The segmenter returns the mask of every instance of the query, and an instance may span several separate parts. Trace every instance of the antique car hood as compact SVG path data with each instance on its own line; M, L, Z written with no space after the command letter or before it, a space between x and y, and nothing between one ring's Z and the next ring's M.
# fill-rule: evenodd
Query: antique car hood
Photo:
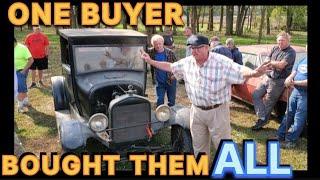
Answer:
M144 89L144 76L142 75L144 72L132 72L120 71L122 72L116 71L118 72L112 71L108 71L110 72L98 72L82 75L76 77L76 82L79 89L80 90L89 96L91 91L92 91L96 88L109 85L126 84L132 84L140 87Z

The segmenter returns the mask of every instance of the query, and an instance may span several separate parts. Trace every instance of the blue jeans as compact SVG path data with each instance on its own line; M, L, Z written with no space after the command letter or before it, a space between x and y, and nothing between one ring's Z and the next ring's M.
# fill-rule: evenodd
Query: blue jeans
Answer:
M296 142L301 134L303 130L307 116L307 91L298 91L295 87L290 96L289 103L289 110L288 108L285 116L282 121L277 133L279 138L285 138L286 141L289 141ZM287 135L286 134L286 130L288 130Z
M26 74L21 73L20 71L16 71L17 78L18 82L18 93L27 93L28 91L27 84L26 79L27 81L28 72L27 70Z
M157 102L157 106L164 104L164 97L166 92L167 94L168 102L168 106L173 106L175 105L176 91L176 81L175 79L172 83L172 85L170 85L167 83L162 83L157 81L156 84L156 88Z

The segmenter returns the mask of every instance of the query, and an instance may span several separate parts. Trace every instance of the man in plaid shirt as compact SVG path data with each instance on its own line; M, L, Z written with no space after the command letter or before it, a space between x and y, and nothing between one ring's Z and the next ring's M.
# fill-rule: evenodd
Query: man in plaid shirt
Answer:
M167 72L157 68L151 67L152 78L153 82L156 86L157 104L157 106L164 104L164 97L167 92L168 103L169 107L175 105L176 91L176 80L174 76L171 72ZM167 48L164 47L164 40L163 36L159 35L154 35L151 39L152 48L148 50L148 54L149 53L151 58L157 61L162 62L168 62L173 63L177 61L176 57L174 53L171 49Z
M233 62L230 58L213 52L209 52L209 39L200 35L193 35L187 39L187 45L190 45L192 50L192 55L173 63L153 61L147 53L142 52L142 58L149 64L165 71L172 72L177 79L184 79L187 94L192 104L190 114L190 128L193 141L193 147L195 156L197 156L199 152L204 152L208 155L210 155L210 142L213 141L214 147L217 149L221 139L231 139L230 113L229 104L228 104L231 98L231 84L240 84L244 82L246 78L257 77L266 72L269 68L269 62L264 63L263 65L254 70L252 70L246 67Z

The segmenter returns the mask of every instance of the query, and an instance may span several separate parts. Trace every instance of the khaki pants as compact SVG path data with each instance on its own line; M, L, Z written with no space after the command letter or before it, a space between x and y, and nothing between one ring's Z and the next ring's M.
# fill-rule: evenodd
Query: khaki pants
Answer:
M219 145L221 139L231 139L230 113L229 103L224 103L217 108L210 110L203 110L193 105L192 104L191 111L190 126L193 145L194 153L196 157L199 152L205 152L210 158L210 145L212 141L216 150Z

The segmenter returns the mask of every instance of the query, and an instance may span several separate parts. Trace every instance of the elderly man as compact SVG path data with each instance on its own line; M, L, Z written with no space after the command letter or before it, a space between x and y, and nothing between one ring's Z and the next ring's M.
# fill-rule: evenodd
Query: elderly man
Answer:
M14 62L16 71L18 86L18 112L24 113L24 112L28 111L27 105L28 106L30 105L28 99L27 94L28 90L26 82L28 74L29 69L33 62L33 59L31 54L27 47L21 44L22 43L17 43L17 41L14 37Z
M215 53L221 54L231 59L232 59L232 55L231 51L220 42L220 38L216 36L214 36L211 38L210 45L212 49L212 52L217 52Z
M34 60L34 61L30 69L32 72L32 82L29 88L37 87L36 86L36 80L35 82L36 74L36 70L38 70L39 85L46 87L43 82L43 70L49 69L48 68L48 62L49 46L49 42L48 38L45 34L41 32L41 30L40 26L34 26L33 28L33 32L27 35L26 39L25 40L25 45L27 46L31 53Z
M168 105L171 106L175 105L176 91L176 80L173 75L174 74L170 73L164 71L160 69L151 67L151 72L156 78L156 88L157 102L157 106L164 104L164 97L166 93L167 95L168 101ZM149 52L152 59L154 59L159 62L168 62L172 63L176 61L177 60L175 55L173 51L168 48L164 48L164 40L162 36L160 35L154 35L151 39L151 43L153 47L147 52Z
M228 38L226 41L226 45L229 50L231 51L232 55L232 57L233 61L241 65L243 65L242 59L242 55L241 53L235 45L234 40L232 38Z
M285 80L289 75L292 70L295 61L296 53L294 49L289 44L290 40L290 36L287 32L282 32L278 34L277 39L278 46L275 46L271 51L267 59L272 59L270 64L272 67L272 72L268 73L266 78L258 85L256 89L253 93L253 102L256 113L258 117L256 124L252 126L252 130L261 130L263 126L267 124L269 121L270 116L273 108L285 88L284 84ZM263 100L264 96L266 98Z
M194 153L197 156L199 152L205 152L208 156L210 153L210 142L213 141L215 149L216 147L217 149L221 139L230 139L231 137L230 117L229 102L231 98L231 84L240 84L244 82L246 78L258 76L264 73L267 69L267 64L253 70L235 63L230 59L222 55L209 51L209 40L205 36L197 35L192 35L187 41L187 45L190 45L192 50L192 55L182 59L174 63L154 61L147 53L142 52L142 59L156 68L164 70L168 72L172 72L177 79L184 79L187 94L192 104L190 118L190 125L193 142Z

